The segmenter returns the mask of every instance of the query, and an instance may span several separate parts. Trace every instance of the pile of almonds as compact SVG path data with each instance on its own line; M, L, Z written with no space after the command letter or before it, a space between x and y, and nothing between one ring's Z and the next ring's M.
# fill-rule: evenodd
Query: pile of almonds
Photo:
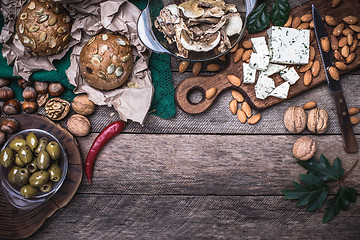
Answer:
M354 115L359 115L360 111L360 108L358 107L350 107L348 110L348 112L350 116L350 121L352 125L356 125L359 124L360 120L360 117Z

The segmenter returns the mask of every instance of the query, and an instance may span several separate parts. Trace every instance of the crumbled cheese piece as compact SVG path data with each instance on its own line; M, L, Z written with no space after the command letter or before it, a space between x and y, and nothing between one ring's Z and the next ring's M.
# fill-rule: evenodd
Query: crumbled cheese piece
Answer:
M260 75L257 82L255 86L255 90L256 98L262 99L266 99L269 95L275 88L275 85L274 80L264 75Z
M292 85L296 83L300 77L296 71L294 67L290 67L292 68L287 68L281 71L280 74L280 75L284 80L288 82Z
M269 49L265 39L265 37L259 37L255 38L251 38L250 41L251 41L253 45L253 49L256 53L264 55L269 55Z
M243 63L243 83L246 83L251 84L255 83L256 73L257 70L250 67L251 66L247 63Z
M250 59L250 63L249 61L250 67L251 67L255 69L263 71L267 69L267 67L269 64L269 60L270 60L269 56L264 55L257 53L252 53Z
M274 89L269 95L269 96L273 96L281 99L285 99L287 98L290 87L290 83L289 82L285 82L281 84Z

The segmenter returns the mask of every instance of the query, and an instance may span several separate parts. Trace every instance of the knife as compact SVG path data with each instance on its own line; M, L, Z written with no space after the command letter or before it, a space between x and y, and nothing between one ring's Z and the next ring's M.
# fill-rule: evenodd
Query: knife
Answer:
M334 58L332 48L327 52L323 51L321 45L321 39L325 38L329 38L326 30L325 25L318 11L314 5L312 5L312 12L313 20L315 28L315 34L324 68L327 81L330 90L334 98L341 131L343 140L344 150L348 153L354 153L358 152L358 148L354 133L352 127L350 120L346 103L341 86L340 81L335 79L330 75L328 71L330 67L334 66Z

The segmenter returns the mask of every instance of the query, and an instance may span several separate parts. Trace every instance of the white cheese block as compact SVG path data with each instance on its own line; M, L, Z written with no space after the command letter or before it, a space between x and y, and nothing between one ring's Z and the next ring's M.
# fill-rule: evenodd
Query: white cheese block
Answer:
M287 68L281 71L280 74L280 75L284 80L288 82L292 85L296 83L300 77L296 71L294 67L290 67L292 68Z
M256 98L263 99L263 100L267 98L271 92L275 89L275 85L274 80L264 75L260 75L255 86L255 90Z
M281 84L274 89L269 95L269 96L273 96L281 99L285 99L287 98L290 86L290 84L289 82L285 82Z
M249 64L252 68L263 71L267 69L267 67L269 64L269 60L270 60L269 56L264 55L262 54L256 53L252 53L251 55Z
M243 83L246 83L251 84L255 83L256 73L257 70L250 67L251 66L247 63L243 63Z
M269 49L265 39L265 37L259 37L255 38L251 38L250 41L252 42L253 46L253 48L254 52L265 55L269 55Z
M270 76L281 71L285 69L287 67L284 65L274 64L270 63L265 71L260 72L260 74L268 76Z
M309 53L310 31L306 29L297 29L282 27L272 27L267 30L268 36L268 41L270 52L270 60L272 63L293 64L298 65L307 64L309 60Z

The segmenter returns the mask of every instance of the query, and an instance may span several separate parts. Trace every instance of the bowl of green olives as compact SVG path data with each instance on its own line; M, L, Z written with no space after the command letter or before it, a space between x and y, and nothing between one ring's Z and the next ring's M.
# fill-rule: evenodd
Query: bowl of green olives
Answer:
M38 129L27 129L13 135L4 145L0 153L0 177L3 189L5 190L6 195L10 201L16 199L16 204L21 206L32 201L39 202L49 198L58 191L65 179L68 167L68 160L64 149L60 142L51 133Z

